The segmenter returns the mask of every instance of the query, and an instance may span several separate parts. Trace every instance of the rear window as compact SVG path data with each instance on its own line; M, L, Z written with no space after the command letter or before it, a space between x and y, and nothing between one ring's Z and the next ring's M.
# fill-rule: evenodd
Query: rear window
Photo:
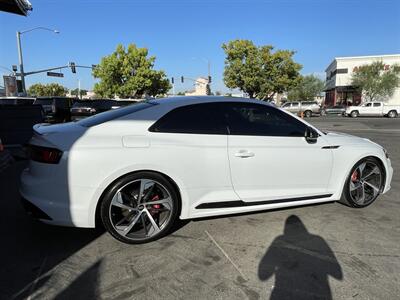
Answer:
M117 109L108 111L77 121L77 125L78 124L85 127L90 127L98 125L130 114L136 112L152 107L158 104L153 102L139 102L139 103L127 106Z

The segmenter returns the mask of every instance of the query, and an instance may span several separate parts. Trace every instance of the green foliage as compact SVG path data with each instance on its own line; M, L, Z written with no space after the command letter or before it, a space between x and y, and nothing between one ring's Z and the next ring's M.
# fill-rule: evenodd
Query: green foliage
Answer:
M281 93L291 88L297 84L299 80L299 72L302 66L293 60L294 51L285 50L277 50L273 52L274 47L269 45L257 47L251 40L234 40L222 45L226 55L225 63L224 80L225 85L229 88L237 88L249 94L250 98L256 97L263 100L271 98L277 93Z
M312 75L308 75L306 76L301 76L298 85L288 91L288 99L291 101L298 100L305 101L314 99L314 97L320 95L324 88L324 82L319 78Z
M352 76L352 85L358 88L363 94L367 101L371 101L384 100L384 99L392 96L395 90L400 84L400 80L399 76L400 72L400 66L396 65L392 65L389 70L385 70L385 64L381 61L376 61L369 65L364 65L355 70Z
M66 95L68 91L66 88L61 85L56 83L44 84L37 83L30 86L28 90L28 95L33 96L39 97L42 96L66 96Z
M73 90L71 90L71 95L78 96L78 92L80 95L81 96L87 95L87 93L88 91L84 89L81 89L79 93L79 89L77 88Z
M135 44L130 44L126 50L120 43L114 52L110 55L103 57L100 63L96 67L93 72L93 76L100 79L100 82L95 84L94 90L97 95L110 98L116 95L122 98L139 98L146 95L155 96L165 94L171 87L164 71L153 70L156 57L152 56L148 57L148 50L145 48L137 48Z
M181 91L177 93L177 95L184 96L185 95L185 91Z

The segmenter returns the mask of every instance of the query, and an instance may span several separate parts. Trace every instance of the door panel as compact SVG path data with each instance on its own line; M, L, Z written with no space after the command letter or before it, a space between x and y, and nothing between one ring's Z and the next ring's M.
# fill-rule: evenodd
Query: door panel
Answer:
M228 140L228 149L232 181L234 189L241 199L248 202L317 195L326 194L332 166L332 150L321 148L328 145L321 136L316 144L308 144L304 137L254 136L229 135ZM249 156L239 154L251 154Z

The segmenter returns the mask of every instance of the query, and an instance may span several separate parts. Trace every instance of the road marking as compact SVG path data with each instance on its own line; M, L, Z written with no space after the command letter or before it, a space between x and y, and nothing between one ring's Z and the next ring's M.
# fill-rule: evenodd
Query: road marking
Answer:
M216 241L212 236L206 229L205 232L210 239L219 249L229 261L239 273L246 281L248 280L247 277L240 269L232 260L224 250Z

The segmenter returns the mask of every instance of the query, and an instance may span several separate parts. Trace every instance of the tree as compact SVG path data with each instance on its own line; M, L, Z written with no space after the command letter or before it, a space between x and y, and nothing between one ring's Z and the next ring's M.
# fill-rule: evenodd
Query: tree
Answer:
M30 86L28 90L28 94L31 96L37 96L35 97L46 96L61 96L65 97L68 91L68 89L67 89L61 85L56 83L44 84L37 83Z
M102 97L112 97L116 95L123 98L139 98L146 95L155 96L165 94L171 87L164 71L153 70L156 57L152 56L148 57L148 50L145 48L137 48L135 44L130 44L126 50L120 43L111 55L103 57L100 63L94 69L93 76L100 79L100 82L95 84L94 89L95 93Z
M302 66L293 60L293 56L295 52L287 50L279 50L272 52L274 47L269 45L257 47L251 40L234 40L222 45L226 55L225 61L224 82L228 88L238 88L248 94L252 98L257 97L263 100L271 98L277 93L281 93L291 88L297 84L299 80L299 72Z
M79 93L80 95L79 96L83 96L88 94L87 93L88 91L84 89L80 89L80 92L78 88L77 88L73 90L71 90L71 95L78 96L78 94Z
M360 90L367 101L372 101L383 100L392 96L395 90L400 84L400 80L399 76L400 72L400 66L396 65L389 66L384 64L382 61L376 61L371 64L367 65L360 66L353 72L351 80L351 84L356 87Z
M320 95L324 88L324 82L319 78L312 75L308 75L306 76L301 76L300 80L298 85L288 91L288 98L290 101L297 100L307 101L308 100L313 100L316 96Z

